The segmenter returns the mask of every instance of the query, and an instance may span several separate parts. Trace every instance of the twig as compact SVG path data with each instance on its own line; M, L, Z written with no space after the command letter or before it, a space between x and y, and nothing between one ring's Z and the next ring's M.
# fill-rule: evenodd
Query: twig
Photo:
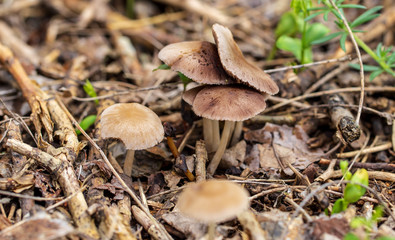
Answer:
M288 203L292 205L293 207L301 212L308 222L312 222L313 220L308 213L295 202L290 198L289 197L285 197L284 200Z
M286 71L290 69L297 69L302 68L315 66L317 65L330 63L337 62L349 61L351 60L351 56L349 55L343 57L335 59L324 60L311 63L304 64L291 66L284 67L273 69L264 70L265 73L271 73L283 71Z
M349 172L356 161L356 159L360 156L367 145L369 141L370 137L370 132L368 131L366 139L362 147L355 156L352 161L347 170L342 177L338 185L339 187L340 185L344 179L346 175L347 172Z
M281 103L275 105L266 109L264 112L265 113L275 110L279 108L287 105L295 101L298 101L310 98L319 97L324 95L328 95L336 93L358 92L360 92L361 88L356 87L356 88L352 87L350 88L344 88L331 90L316 92L295 97L287 100ZM368 87L363 90L366 92L395 92L395 87Z
M365 149L361 152L362 155L370 153L372 153L385 150L390 148L392 147L392 143L391 142L387 142L387 143L377 146ZM341 153L337 154L337 157L340 158L347 158L357 156L360 151L361 150L357 150L355 151L348 152L344 153Z
M374 170L390 171L395 172L395 164L387 163L366 163L356 162L353 166L353 167L358 168L364 168ZM326 159L322 159L317 163L321 165L326 165L330 164L331 161ZM336 160L336 163L337 167L340 163L340 160Z
M360 67L360 73L361 89L359 105L358 112L356 118L356 124L359 125L359 123L362 111L362 107L364 102L364 91L365 85L363 63L361 55L359 49L358 45L355 39L351 29L346 19L333 1L334 0L329 0L332 6L333 6L340 16L349 34L355 49L359 61Z
M59 197L55 198L51 198L39 197L33 196L22 194L15 193L6 191L0 190L0 195L2 195L14 197L20 198L31 199L37 201L50 201L61 200L64 198Z

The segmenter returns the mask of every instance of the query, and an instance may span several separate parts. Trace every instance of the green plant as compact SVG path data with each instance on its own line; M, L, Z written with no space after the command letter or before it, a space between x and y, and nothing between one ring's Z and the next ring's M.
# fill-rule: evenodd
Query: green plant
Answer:
M388 48L383 47L381 43L377 46L376 51L374 51L354 33L363 32L355 28L379 16L379 12L382 8L382 6L376 6L366 11L349 24L353 37L358 45L360 47L367 53L377 62L379 66L364 65L364 69L367 71L371 71L370 80L385 72L395 77L394 67L395 69L395 52ZM345 24L336 9L329 0L318 0L318 4L322 2L323 6L309 8L308 10L314 13L304 19L306 20L310 20L322 14L325 21L328 21L328 16L331 12L337 19L335 22L339 31L328 35L320 39L313 41L312 44L319 44L330 40L337 37L340 37L340 45L343 50L346 51L345 46L346 40L349 34ZM338 8L342 15L344 16L344 8L352 8L365 9L365 6L354 4L343 4L344 0L333 0L334 5ZM353 67L360 69L359 65L354 64Z
M344 179L350 181L346 186L343 192L344 197L337 200L334 204L332 209L332 213L339 213L347 209L348 205L351 203L357 202L365 193L367 189L357 184L360 184L368 186L369 180L368 173L366 169L359 169L353 174L347 170L348 165L348 161L341 161L340 167L344 176Z
M86 117L79 123L79 124L81 128L85 131L92 125L93 125L97 117L96 115L90 115ZM78 136L79 135L81 134L80 130L76 129L75 130Z
M180 78L184 85L184 92L186 89L186 87L192 80L180 72L177 72L179 77L180 77ZM169 70L170 68L171 67L166 64L163 64L157 67L158 68L153 69L153 72L159 70Z
M373 230L374 226L378 223L379 219L383 216L383 207L379 205L380 206L376 206L371 217L370 218L360 217L361 216L354 217L351 221L350 226L352 230L353 231L351 231L345 235L344 240L366 240L370 239L370 234ZM394 237L384 236L381 237L375 239L378 240L395 240L395 239ZM358 232L364 234L364 237L361 239L355 232L356 229L360 229L361 227L363 230L362 232L360 231Z
M292 10L284 14L281 18L275 30L276 38L276 47L283 50L292 52L298 61L302 64L313 62L312 46L314 42L322 38L330 31L327 27L320 23L309 24L304 19L310 15L310 9L312 6L312 0L292 0L291 5ZM269 59L274 57L275 49L274 47L270 55L269 54Z
M86 81L84 85L83 86L84 91L91 97L97 97L97 94L93 86L89 80L87 78ZM99 104L99 101L96 99L94 100L96 104Z

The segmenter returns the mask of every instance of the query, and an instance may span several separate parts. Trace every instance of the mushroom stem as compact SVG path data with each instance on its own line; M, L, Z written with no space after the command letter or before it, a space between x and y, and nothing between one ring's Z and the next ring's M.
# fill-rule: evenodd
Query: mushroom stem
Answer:
M212 121L210 120L211 119L203 118L203 134L206 146L208 152L212 152L216 150L213 149L213 140Z
M222 158L224 152L225 152L229 137L230 137L232 126L234 126L235 121L225 121L225 124L222 133L221 139L219 145L219 146L209 165L208 164L207 172L212 175L214 174Z
M128 149L126 155L123 169L125 174L130 177L131 177L132 170L134 159L134 155L135 151L130 149Z
M216 223L212 222L208 224L208 240L213 240L215 239L215 235Z
M243 122L244 121L238 121L237 123L236 121L235 127L232 138L230 145L231 146L235 145L239 140L242 132Z
M212 145L213 147L212 152L217 151L220 142L220 138L219 121L217 120L210 120L212 123L212 138L213 136L212 142L213 140Z

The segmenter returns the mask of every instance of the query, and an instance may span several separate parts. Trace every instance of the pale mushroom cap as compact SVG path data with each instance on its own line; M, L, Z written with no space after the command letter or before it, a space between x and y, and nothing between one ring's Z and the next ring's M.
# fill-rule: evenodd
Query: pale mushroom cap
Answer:
M166 64L170 66L172 70L180 72L189 78L196 82L204 84L214 84L218 85L223 84L227 84L234 81L227 75L221 64L218 54L216 46L212 43L204 41L190 41L188 42L181 42L168 45L159 51L158 57Z
M215 41L217 45L219 55L222 65L227 73L233 77L253 87L258 90L272 95L278 93L279 89L276 83L272 80L270 76L261 69L247 61L244 57L240 49L234 40L231 31L227 28L223 26L218 24L214 24L212 28Z
M192 105L195 98L198 92L204 88L206 86L204 85L202 86L198 86L190 89L184 92L182 96L183 100L189 104L190 105Z
M138 103L118 103L120 104L115 104L105 109L101 115L101 138L116 138L122 140L122 141L127 149L138 150L149 148L154 146L158 143L163 140L164 134L164 130L161 122L158 116L150 109Z
M178 209L184 214L197 220L205 223L220 222L230 220L234 218L239 214L249 208L249 195L247 191L239 185L228 181L218 180L209 180L198 183L192 183L187 186L179 196L177 204Z
M223 85L221 86L206 86L196 94L192 106L193 110L196 115L210 119L215 120L243 121L256 115L265 110L267 94L261 93L254 89L239 85Z

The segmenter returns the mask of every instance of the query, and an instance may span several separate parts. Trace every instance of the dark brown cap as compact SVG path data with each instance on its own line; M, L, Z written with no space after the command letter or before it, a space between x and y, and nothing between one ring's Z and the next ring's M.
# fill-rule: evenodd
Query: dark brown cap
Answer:
M234 40L231 31L227 28L223 26L218 24L214 24L212 28L213 33L217 46L220 59L223 67L228 74L244 83L245 83L258 90L267 93L271 95L278 93L279 89L276 83L272 80L270 76L261 69L246 60L243 55L240 49Z
M138 103L118 103L106 108L101 115L101 138L116 138L122 140L122 141L127 149L138 150L149 148L154 146L164 138L164 130L161 122L158 116L150 109Z
M219 58L216 46L212 43L204 41L190 41L188 42L181 42L168 45L159 51L158 57L166 64L170 66L172 70L180 72L189 78L196 82L204 84L213 84L218 85L231 83L235 81L231 77L227 75L222 66Z
M241 85L221 85L219 86L206 86L198 92L197 90L192 104L193 110L196 115L210 119L216 120L243 121L256 115L263 111L266 107L267 94L263 94L254 89ZM193 99L191 96L187 98ZM191 94L195 92L191 92Z

